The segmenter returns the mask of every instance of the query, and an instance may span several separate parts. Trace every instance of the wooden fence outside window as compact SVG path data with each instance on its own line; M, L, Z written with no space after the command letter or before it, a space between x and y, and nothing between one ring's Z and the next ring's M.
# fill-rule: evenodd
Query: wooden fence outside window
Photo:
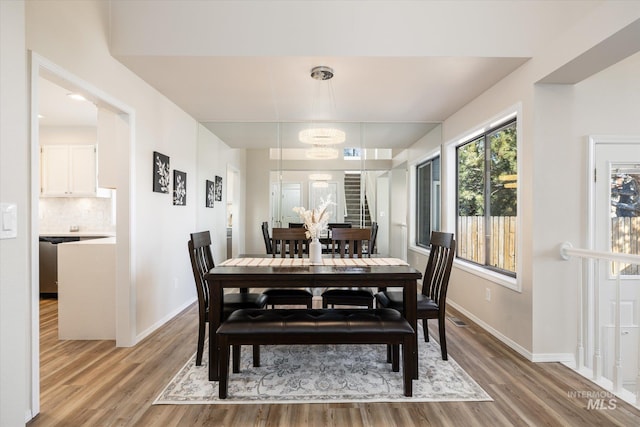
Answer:
M491 229L489 246L491 250L489 265L508 271L516 272L516 216L497 216L490 219ZM466 217L458 217L457 256L484 265L485 261L485 218L481 216L470 216ZM611 252L618 253L640 255L640 217L614 217L611 222ZM640 265L622 265L622 275L640 275Z

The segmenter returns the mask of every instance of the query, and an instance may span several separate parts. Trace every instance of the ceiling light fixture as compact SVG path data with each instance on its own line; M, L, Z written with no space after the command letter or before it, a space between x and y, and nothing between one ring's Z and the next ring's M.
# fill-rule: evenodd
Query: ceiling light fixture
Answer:
M336 159L339 154L339 150L335 149L328 146L320 145L314 145L314 147L310 149L306 150L305 154L307 158L311 159L322 160Z
M324 173L315 173L309 175L309 179L313 181L328 181L332 179L332 175Z
M86 101L86 99L82 94L78 93L68 93L67 96L72 99L78 101Z
M315 146L339 144L345 142L346 138L345 132L339 129L327 127L313 127L299 132L299 140L304 143L311 144ZM312 68L310 76L319 82L328 81L333 78L334 73L332 68L325 66L319 66ZM329 82L327 82L328 86L328 92L330 100L330 107L334 107L333 96L333 92ZM312 111L312 116L315 116L314 111ZM312 110L314 109L312 104Z
M299 132L299 139L302 143L317 145L331 145L343 143L346 139L346 135L344 131L334 128L313 128L309 129L306 129Z

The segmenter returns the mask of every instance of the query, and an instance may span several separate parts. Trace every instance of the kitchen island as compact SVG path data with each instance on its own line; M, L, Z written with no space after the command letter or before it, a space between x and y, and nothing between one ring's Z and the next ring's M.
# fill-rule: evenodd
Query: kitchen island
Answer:
M92 340L115 340L115 294L116 272L116 237L111 237L63 243L58 245L58 301L59 339Z

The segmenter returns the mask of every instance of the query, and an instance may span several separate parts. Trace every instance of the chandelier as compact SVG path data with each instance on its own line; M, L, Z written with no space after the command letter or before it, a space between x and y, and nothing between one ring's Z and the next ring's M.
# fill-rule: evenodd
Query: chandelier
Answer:
M300 131L298 136L300 141L306 144L314 145L312 149L307 150L307 157L319 159L332 159L337 158L338 154L337 150L326 147L324 146L339 144L345 142L346 138L345 132L337 128L325 127L314 127ZM320 82L324 81L328 81L335 75L332 68L324 66L317 66L312 69L310 75L313 79ZM330 101L330 105L333 106L333 93L329 82L328 90Z
M306 150L305 156L310 159L316 159L323 160L334 159L338 158L339 152L337 149L324 145L315 145L310 149Z
M346 135L344 131L334 128L309 128L311 129L306 129L299 132L299 139L302 143L317 145L330 145L343 143L346 139Z

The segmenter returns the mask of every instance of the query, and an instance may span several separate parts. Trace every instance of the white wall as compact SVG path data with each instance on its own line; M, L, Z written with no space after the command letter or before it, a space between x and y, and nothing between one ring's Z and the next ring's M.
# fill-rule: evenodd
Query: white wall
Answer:
M520 228L521 241L518 280L519 290L512 290L460 266L459 261L454 265L449 292L450 302L525 356L535 360L569 360L575 348L575 291L567 282L574 269L558 258L558 245L565 240L580 242L585 232L585 202L584 187L567 196L557 182L576 176L585 177L586 157L584 147L576 140L584 139L587 130L599 133L620 133L638 123L628 109L637 99L627 94L623 103L614 100L616 95L637 85L633 72L626 71L627 79L615 84L610 102L586 112L582 100L579 104L573 97L582 86L536 85L539 80L638 18L639 10L629 3L630 10L615 9L611 3L604 3L582 21L567 30L566 34L497 84L443 122L443 140L445 144L453 143L500 113L520 104L522 111L519 120L522 127L519 137L522 145L519 152ZM593 100L603 96L615 78L604 77L586 98L591 106ZM443 203L445 229L454 230L455 202L451 199ZM448 162L445 150L442 166L443 177L455 177L453 159ZM445 199L452 194L454 181L444 178ZM620 113L628 122L624 127L615 126L623 122L611 119ZM425 257L417 254L409 259L417 265ZM491 290L491 302L485 301L485 288ZM420 147L416 144L412 149L427 151L430 144ZM576 122L583 123L584 129L572 128ZM602 67L608 66L607 58L602 57ZM590 85L588 80L581 85Z
M223 142L209 131L203 125L198 125L198 147L195 161L198 169L197 180L194 180L190 191L193 196L192 200L196 206L197 214L196 229L192 231L200 231L209 230L211 234L213 255L216 263L220 263L226 259L226 226L227 222L226 211L227 195L226 171L228 165L239 171L238 177L241 181L240 186L241 190L240 194L234 194L234 203L239 204L237 211L238 231L244 230L244 191L241 184L245 181L245 150L232 150ZM215 175L223 178L222 202L214 202L214 208L206 208L205 180L215 181ZM244 254L244 239L240 240L244 233L240 233L238 237L239 252ZM186 239L184 245L186 249Z
M545 173L536 174L536 184L541 190L536 193L535 216L538 224L534 249L536 255L534 313L534 340L536 353L546 354L556 352L561 343L567 342L565 351L572 351L576 341L568 338L577 329L575 323L577 284L575 277L576 266L558 259L558 245L565 240L577 247L587 248L587 169L587 141L589 135L640 135L640 54L636 54L574 86L550 85L540 85L536 87L536 109L539 113L536 126L539 135L536 139L536 164L544 165ZM549 293L565 302L560 314L550 313L548 298ZM550 316L560 322L560 327L547 328Z
M30 177L29 158L30 153L27 132L27 93L24 12L24 1L0 1L0 99L0 202L17 204L18 221L17 239L0 240L0 376L0 426L23 426L28 411L30 368L29 336L26 332L30 329L29 294L30 273L29 209Z
M224 216L218 225L218 216L200 220L197 205L204 189L204 182L199 182L203 175L226 176L226 162L218 164L218 159L225 158L242 168L241 159L223 144L216 145L216 140L192 118L113 58L108 51L109 2L100 1L52 1L48 2L26 2L26 32L27 48L91 85L135 111L135 135L133 157L133 174L130 178L131 212L130 235L118 236L131 241L132 259L131 287L135 305L135 337L140 340L196 299L186 244L189 234L203 225L213 229L224 229ZM187 173L187 206L173 206L171 194L153 193L152 188L152 151L158 151L169 156L172 171L176 169ZM12 151L19 157L25 157L25 162L12 161L12 167L20 172L11 180L20 184L21 176L31 174L26 162L27 145L22 149L15 148L17 139L14 135L11 142ZM28 180L25 176L23 186L12 187L11 192L19 191L24 202L20 208L22 212L28 212ZM12 86L19 89L27 66L19 66L19 78ZM21 291L28 292L30 278L24 277L20 280ZM26 91L12 98L26 99ZM125 161L120 173L128 173ZM200 174L199 165L206 168L206 173ZM20 256L21 250L11 251L14 256ZM18 15L12 21L23 22ZM3 166L3 174L12 170ZM24 364L30 357L20 357ZM13 318L27 319L26 314ZM16 38L3 37L2 42ZM4 9L7 2L0 2ZM21 233L26 240L28 233ZM7 99L3 90L3 102Z

